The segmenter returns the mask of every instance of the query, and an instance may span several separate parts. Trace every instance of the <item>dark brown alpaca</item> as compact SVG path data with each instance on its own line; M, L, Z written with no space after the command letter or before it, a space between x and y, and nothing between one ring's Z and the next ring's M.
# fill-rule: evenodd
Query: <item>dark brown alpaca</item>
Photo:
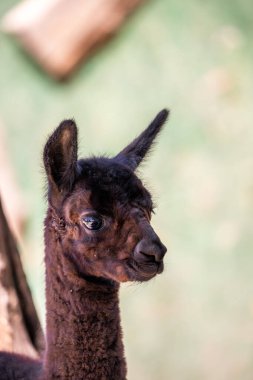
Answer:
M120 283L128 281L147 281L163 271L163 258L167 250L149 224L153 207L150 194L145 188L134 172L150 148L154 139L167 119L168 112L163 109L145 131L114 158L97 157L77 160L77 129L74 121L68 120L62 122L49 139L44 150L44 163L48 180L48 209L45 221L46 306L46 349L42 361L36 361L16 355L4 353L0 354L0 380L9 380L126 380L126 367L120 322L119 303L118 295Z

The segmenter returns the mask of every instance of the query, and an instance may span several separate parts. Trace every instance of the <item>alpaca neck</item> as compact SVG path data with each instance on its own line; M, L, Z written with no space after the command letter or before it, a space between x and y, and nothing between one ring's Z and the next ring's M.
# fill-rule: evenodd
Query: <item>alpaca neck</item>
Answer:
M118 295L119 285L112 282L98 284L77 275L65 257L59 241L54 241L54 247L49 245L46 249L46 305L47 309L46 326L47 346L45 354L43 379L50 380L56 379L67 380L79 380L83 379L96 380L124 380L126 376L126 370L121 333Z

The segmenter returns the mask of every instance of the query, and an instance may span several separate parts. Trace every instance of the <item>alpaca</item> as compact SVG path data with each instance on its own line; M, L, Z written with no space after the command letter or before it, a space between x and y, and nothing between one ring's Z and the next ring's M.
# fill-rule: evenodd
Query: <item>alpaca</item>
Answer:
M44 238L45 247L46 287L46 348L41 360L34 360L20 355L0 353L0 380L126 380L126 365L121 331L118 293L121 282L131 281L144 282L163 272L163 258L167 250L149 223L153 209L151 195L134 172L150 148L154 140L168 117L168 110L162 110L145 130L131 143L113 158L97 157L82 159L77 159L77 128L74 120L64 120L48 139L44 149L44 162L48 183L48 208L45 220Z

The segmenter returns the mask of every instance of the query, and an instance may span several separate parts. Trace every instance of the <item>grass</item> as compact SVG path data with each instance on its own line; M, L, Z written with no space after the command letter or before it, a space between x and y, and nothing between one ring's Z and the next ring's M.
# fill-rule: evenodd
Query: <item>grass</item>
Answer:
M158 205L153 225L170 249L166 259L166 272L149 284L124 286L122 290L122 312L130 380L203 380L250 380L252 376L253 335L252 226L253 199L252 152L253 133L252 124L253 81L252 54L252 4L249 0L190 2L157 0L148 3L133 16L118 36L92 58L67 83L56 83L41 72L12 40L4 35L0 36L1 55L0 68L0 115L6 130L11 157L30 212L25 239L24 259L27 272L40 313L44 314L43 291L43 254L42 227L45 204L43 197L43 176L41 168L41 151L47 135L63 118L74 117L79 125L81 153L115 153L144 127L160 109L166 106L172 109L171 118L152 155L141 171L145 181L153 192ZM15 1L2 0L0 10L2 15Z

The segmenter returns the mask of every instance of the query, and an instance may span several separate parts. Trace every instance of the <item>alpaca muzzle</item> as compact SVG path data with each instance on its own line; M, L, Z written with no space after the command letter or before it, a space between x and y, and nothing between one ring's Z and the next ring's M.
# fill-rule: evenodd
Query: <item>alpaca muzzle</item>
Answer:
M153 275L158 273L162 273L163 269L163 259L167 251L167 249L161 242L159 238L155 234L155 238L151 239L147 238L143 238L136 246L134 252L134 260L138 267L141 272L149 273Z

